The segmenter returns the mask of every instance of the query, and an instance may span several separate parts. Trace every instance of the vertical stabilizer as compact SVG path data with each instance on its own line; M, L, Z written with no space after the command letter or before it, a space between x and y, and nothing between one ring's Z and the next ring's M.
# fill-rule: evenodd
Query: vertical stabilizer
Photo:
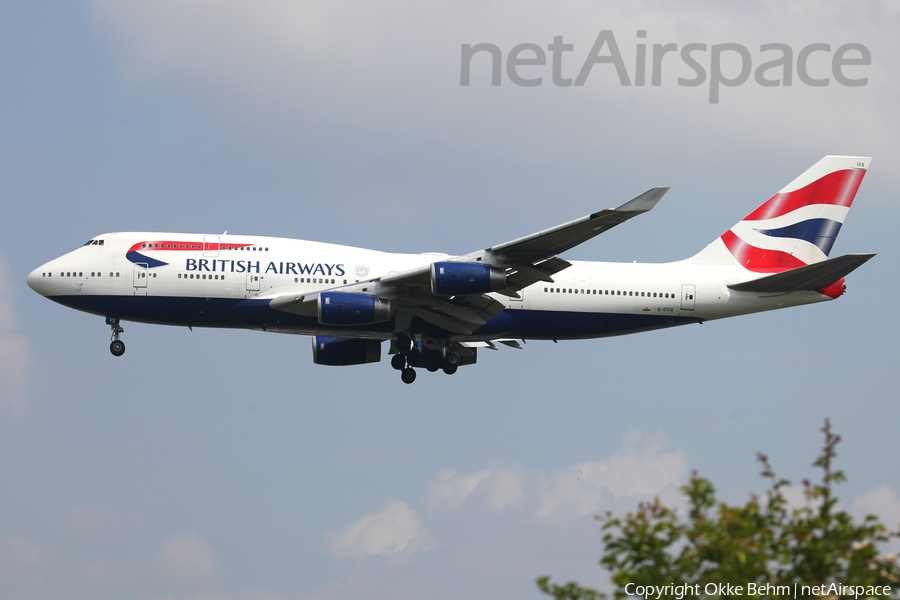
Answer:
M871 160L867 157L826 156L797 178L690 260L696 264L739 265L754 273L775 273L826 260Z

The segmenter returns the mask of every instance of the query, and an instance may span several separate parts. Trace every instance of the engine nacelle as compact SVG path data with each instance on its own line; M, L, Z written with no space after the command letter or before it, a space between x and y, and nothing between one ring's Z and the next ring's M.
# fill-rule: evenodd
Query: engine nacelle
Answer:
M479 263L443 262L436 262L431 265L431 287L434 294L444 296L468 295L479 294L502 290L507 288L505 270Z
M324 292L319 294L318 305L318 320L320 324L339 325L361 325L389 321L391 317L390 302L368 294L341 292Z
M313 362L316 364L332 366L342 366L355 365L378 362L381 360L381 342L377 340L343 338L320 336L313 336Z

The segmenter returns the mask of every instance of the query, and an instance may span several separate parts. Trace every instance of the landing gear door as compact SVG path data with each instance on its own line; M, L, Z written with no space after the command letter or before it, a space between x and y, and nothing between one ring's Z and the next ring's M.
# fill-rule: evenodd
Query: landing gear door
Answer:
M146 288L149 271L148 264L146 263L135 263L133 273L133 285L137 288Z
M247 273L246 286L247 291L260 291L260 277L258 273Z
M681 302L681 308L684 310L688 310L693 311L695 307L695 302L696 286L689 284L682 285Z

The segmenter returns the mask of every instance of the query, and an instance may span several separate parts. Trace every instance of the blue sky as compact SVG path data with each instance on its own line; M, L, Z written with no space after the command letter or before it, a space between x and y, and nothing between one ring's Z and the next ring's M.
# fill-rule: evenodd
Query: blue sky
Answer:
M810 476L826 416L843 437L838 461L850 479L839 491L847 509L900 523L898 356L897 207L899 13L891 2L791 2L603 2L236 2L98 1L4 4L0 10L0 233L0 580L7 598L284 600L539 598L532 580L543 574L605 587L597 513L626 511L656 495L677 504L677 489L693 469L715 481L723 498L737 502L763 487L754 453L766 451L778 473L796 482ZM349 368L314 366L306 337L126 324L127 355L111 358L104 320L56 306L26 288L26 274L101 232L117 231L229 232L302 238L394 251L466 253L622 203L654 185L673 186L656 209L566 254L571 259L660 262L684 258L696 252L827 153L875 157L833 253L875 252L879 255L848 278L848 293L836 302L616 339L562 343L529 342L524 349L482 353L477 366L403 385L386 363ZM708 88L677 85L691 73L674 53L663 65L661 86L621 86L610 65L597 65L584 86L553 86L550 66L524 66L520 73L545 79L538 87L491 86L485 65L474 65L470 86L459 86L462 44L492 43L506 55L519 43L547 46L560 34L575 48L564 56L563 75L574 78L601 30L612 30L630 71L642 29L648 44L742 44L758 66L761 44L784 43L796 54L810 43L866 45L872 65L847 69L869 81L862 87L791 85L726 87L711 105ZM830 55L813 53L809 65L816 78L830 76Z

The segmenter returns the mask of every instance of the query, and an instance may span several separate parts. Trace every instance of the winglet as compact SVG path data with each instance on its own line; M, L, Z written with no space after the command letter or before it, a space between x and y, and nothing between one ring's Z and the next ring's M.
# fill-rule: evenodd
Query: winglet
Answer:
M613 210L625 212L646 212L654 208L655 206L670 188L668 187L654 187L640 195L616 208Z

